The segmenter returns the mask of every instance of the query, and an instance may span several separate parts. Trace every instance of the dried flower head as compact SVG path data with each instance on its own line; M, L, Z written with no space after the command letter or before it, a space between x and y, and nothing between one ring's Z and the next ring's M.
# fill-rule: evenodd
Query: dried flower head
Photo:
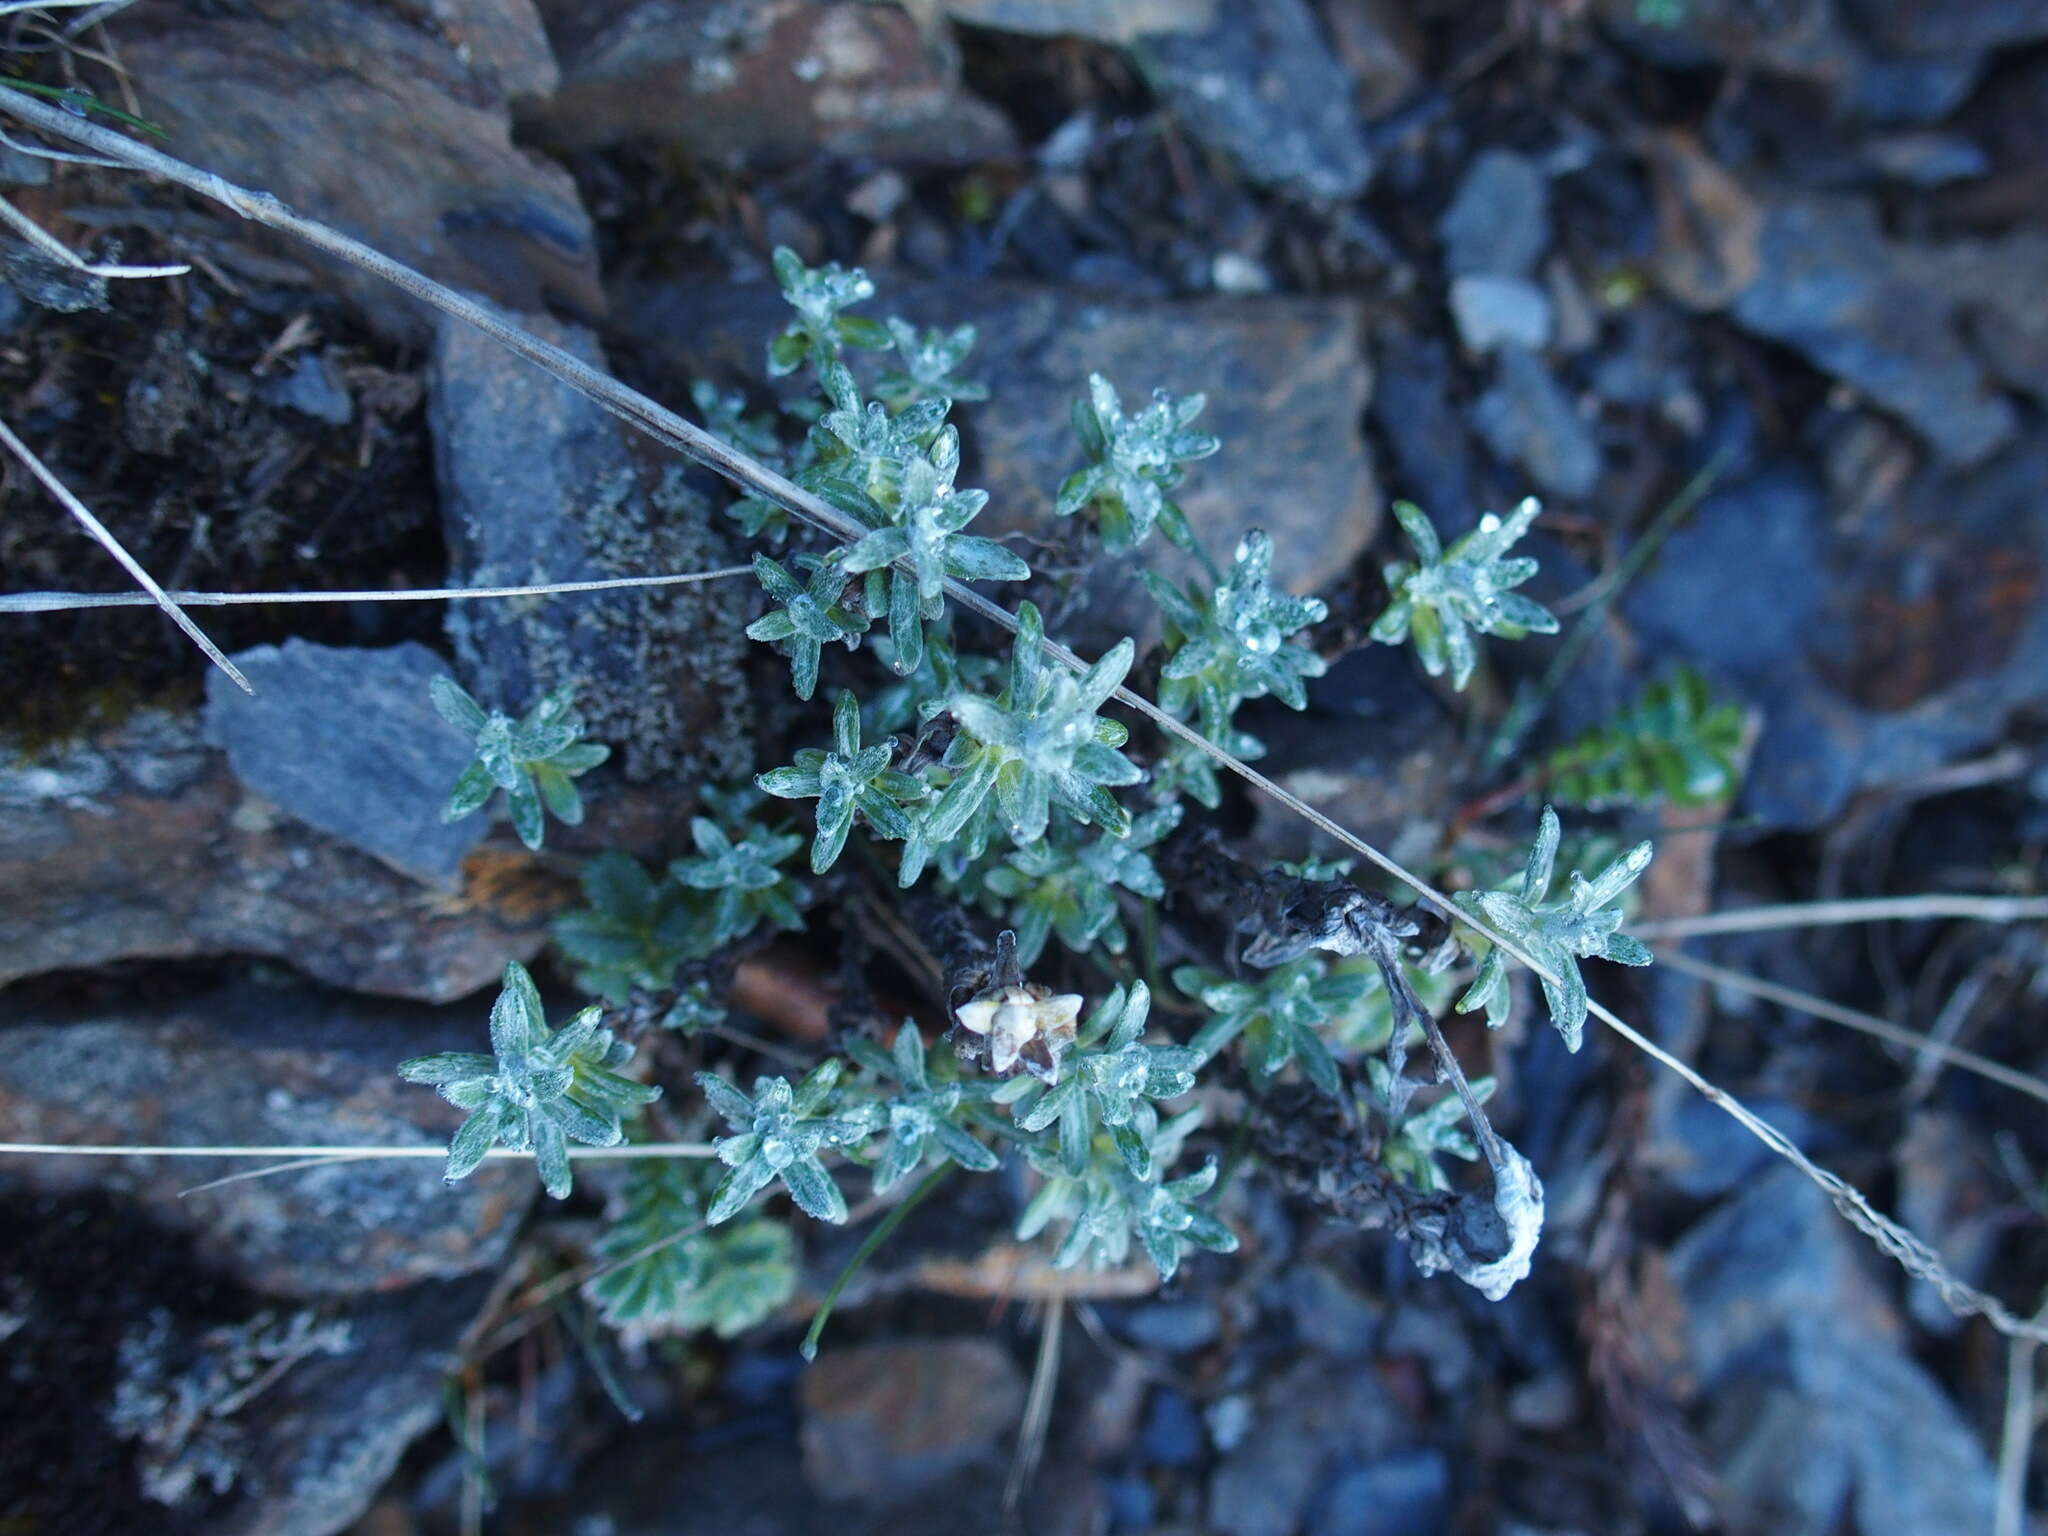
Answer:
M958 1007L955 1015L961 1027L987 1041L991 1069L998 1074L1012 1073L1018 1065L1050 1084L1058 1081L1061 1060L1076 1038L1082 996L1056 993L1044 986L1014 982L986 989Z

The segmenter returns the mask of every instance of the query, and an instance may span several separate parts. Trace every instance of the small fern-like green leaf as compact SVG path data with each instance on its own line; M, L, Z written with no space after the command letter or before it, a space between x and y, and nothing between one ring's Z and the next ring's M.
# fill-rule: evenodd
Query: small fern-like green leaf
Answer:
M1664 802L1679 806L1711 804L1729 797L1736 785L1744 719L1738 706L1714 699L1704 679L1691 669L1682 668L1647 686L1637 700L1603 724L1547 756L1535 775L1552 801L1597 810L1616 805L1648 805Z

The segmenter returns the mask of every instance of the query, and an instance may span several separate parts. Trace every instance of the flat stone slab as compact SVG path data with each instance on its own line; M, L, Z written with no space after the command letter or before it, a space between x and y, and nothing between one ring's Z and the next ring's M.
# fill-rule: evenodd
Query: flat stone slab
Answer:
M527 96L554 84L545 39L531 5L468 0L448 7L449 32L439 35L370 0L330 0L320 5L244 7L201 17L184 7L150 7L122 32L122 57L138 82L144 116L168 129L181 157L243 185L274 193L296 208L446 282L524 312L541 312L552 302L590 319L603 311L594 233L568 172L514 144L507 96ZM417 340L427 334L426 310L381 279L293 246L290 257L316 266L381 332Z
M559 92L534 110L552 141L582 145L638 140L675 143L695 158L741 162L805 161L819 154L888 162L967 163L1009 152L1014 136L1004 115L963 88L957 58L922 35L912 9L816 0L542 0L562 72Z
M237 780L226 754L207 745L197 717L144 710L84 739L23 753L0 740L0 985L23 976L142 958L170 959L236 953L274 957L319 980L365 992L435 1001L460 998L494 983L508 958L529 959L545 942L545 920L569 895L526 856L477 848L465 862L459 890L439 889L299 819Z
M169 1005L18 1016L0 1034L0 1124L9 1140L102 1145L444 1145L462 1116L430 1090L400 1080L398 1061L439 1050L488 1048L483 1007L437 1010L291 987L240 984ZM263 1165L245 1159L0 1157L0 1182L54 1195L93 1186L129 1195L169 1229L194 1231L201 1258L257 1292L294 1297L348 1296L466 1274L501 1260L539 1186L530 1165L491 1163L454 1187L443 1184L439 1157L338 1162L187 1194L195 1186Z
M216 668L208 673L205 724L209 741L225 749L236 778L282 810L423 882L458 890L463 859L484 836L489 824L481 813L450 824L438 814L472 756L465 741L431 706L428 685L451 669L438 655L415 643L377 649L330 647L292 638L283 645L252 648L233 658L258 692L244 694Z

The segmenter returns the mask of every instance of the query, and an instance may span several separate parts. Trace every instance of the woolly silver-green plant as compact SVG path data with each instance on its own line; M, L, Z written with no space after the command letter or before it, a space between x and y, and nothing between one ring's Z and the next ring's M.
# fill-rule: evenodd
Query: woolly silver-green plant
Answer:
M1369 631L1374 641L1396 645L1411 637L1427 672L1434 677L1449 669L1454 689L1463 690L1477 664L1474 634L1514 639L1533 633L1555 633L1559 620L1540 604L1512 590L1532 578L1539 566L1534 558L1505 556L1540 514L1539 502L1527 497L1505 519L1488 512L1475 528L1444 550L1429 517L1410 502L1395 502L1394 512L1416 553L1415 561L1390 563L1383 571L1391 602Z
M510 961L490 1017L491 1055L452 1051L403 1061L397 1070L406 1081L434 1086L449 1103L470 1112L451 1142L444 1176L450 1183L470 1175L495 1144L532 1153L544 1188L555 1198L565 1198L573 1186L567 1143L572 1140L604 1148L624 1140L623 1123L662 1092L620 1074L634 1050L602 1026L602 1009L592 1006L579 1011L560 1031L549 1029L538 990L524 966Z
M1648 966L1654 956L1639 940L1618 931L1626 917L1615 901L1648 867L1654 850L1648 841L1641 842L1590 880L1572 870L1566 898L1547 902L1561 831L1556 811L1546 806L1522 879L1515 891L1462 892L1455 897L1459 907L1489 924L1554 974L1539 978L1552 1020L1572 1052L1579 1050L1589 999L1577 962L1584 958L1599 958L1631 966ZM1503 951L1490 947L1472 985L1456 1006L1461 1013L1484 1007L1490 1027L1500 1027L1511 1015L1512 1001Z

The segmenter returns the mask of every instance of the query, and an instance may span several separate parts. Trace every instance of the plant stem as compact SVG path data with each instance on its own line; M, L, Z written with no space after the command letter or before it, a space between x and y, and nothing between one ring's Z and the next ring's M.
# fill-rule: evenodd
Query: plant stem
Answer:
M843 1289L917 1205L930 1195L952 1172L954 1164L944 1162L931 1171L910 1193L878 1222L837 1276L819 1306L800 1346L800 1351L806 1360L814 1360L824 1328Z

